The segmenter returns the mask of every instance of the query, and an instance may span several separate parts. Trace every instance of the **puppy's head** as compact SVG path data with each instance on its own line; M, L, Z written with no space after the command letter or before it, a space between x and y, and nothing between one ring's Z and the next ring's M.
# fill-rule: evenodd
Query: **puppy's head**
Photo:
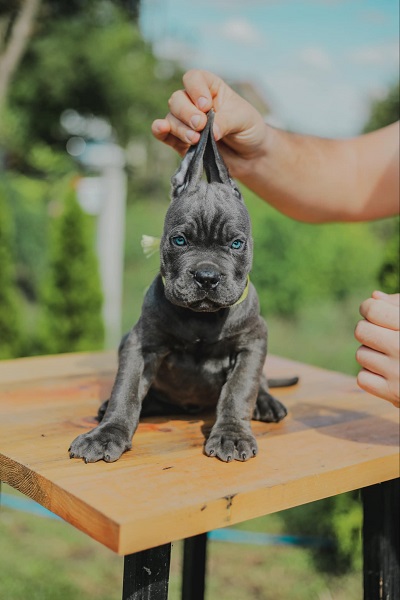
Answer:
M230 176L217 148L212 132L213 113L209 112L207 124L197 145L190 148L172 179L172 201L166 215L161 243L161 271L164 281L166 298L172 303L200 312L211 312L234 305L241 297L246 287L252 260L252 243L250 219L239 190ZM207 182L202 180L203 169L207 177Z

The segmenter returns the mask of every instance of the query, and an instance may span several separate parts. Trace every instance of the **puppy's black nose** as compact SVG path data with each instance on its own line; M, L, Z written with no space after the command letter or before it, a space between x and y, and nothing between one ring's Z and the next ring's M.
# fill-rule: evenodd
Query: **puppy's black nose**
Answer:
M200 288L205 290L214 289L218 286L221 278L221 274L219 272L211 270L197 270L194 274L194 278L197 284Z

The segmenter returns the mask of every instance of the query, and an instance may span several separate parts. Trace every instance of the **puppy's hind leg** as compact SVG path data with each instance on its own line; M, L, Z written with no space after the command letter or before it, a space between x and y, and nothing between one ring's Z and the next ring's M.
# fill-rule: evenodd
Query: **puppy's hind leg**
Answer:
M108 406L109 400L108 398L107 400L102 403L99 408L98 411L96 418L98 422L101 422L106 412Z
M282 403L270 394L268 384L266 377L262 375L260 383L260 386L256 403L252 418L254 420L266 422L279 422L287 415L287 411Z

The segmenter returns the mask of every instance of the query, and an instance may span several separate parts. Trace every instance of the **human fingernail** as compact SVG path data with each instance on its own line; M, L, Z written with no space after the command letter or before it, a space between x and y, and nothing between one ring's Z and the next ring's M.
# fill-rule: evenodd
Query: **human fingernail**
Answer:
M372 295L372 297L377 298L387 298L388 295L385 293L379 290L375 290Z
M191 130L187 130L185 135L186 135L187 140L192 144L196 143L198 140L199 134L196 132Z
M207 98L203 97L200 97L197 102L197 106L202 110L207 106L209 102Z
M193 129L197 129L198 125L199 126L201 118L200 115L195 115L191 118L190 123L193 128Z
M153 126L153 132L158 134L159 133L163 133L162 129L162 121L160 120L155 120L153 123L152 128Z

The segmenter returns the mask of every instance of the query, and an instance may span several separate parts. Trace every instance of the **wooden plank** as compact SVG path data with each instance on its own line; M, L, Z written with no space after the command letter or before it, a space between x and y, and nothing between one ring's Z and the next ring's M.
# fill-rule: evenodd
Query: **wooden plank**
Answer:
M117 365L117 351L107 351L109 352L86 353L77 353L63 354L43 357L43 356L32 357L15 360L0 360L0 382L3 384L15 382L19 383L64 376L67 378L82 375L95 375L100 371L105 372L114 373Z
M143 420L134 438L132 450L111 465L101 462L87 465L82 461L69 459L67 451L72 439L95 424L94 416L100 403L108 397L114 379L115 359L111 353L22 359L0 364L0 478L118 553L129 554L286 508L398 477L399 411L390 404L360 391L352 377L274 357L267 359L269 376L300 375L302 383L292 388L277 390L276 394L289 408L289 416L280 424L252 423L259 445L259 456L245 463L235 462L227 464L203 455L203 443L213 421L212 414L186 418L153 418Z

